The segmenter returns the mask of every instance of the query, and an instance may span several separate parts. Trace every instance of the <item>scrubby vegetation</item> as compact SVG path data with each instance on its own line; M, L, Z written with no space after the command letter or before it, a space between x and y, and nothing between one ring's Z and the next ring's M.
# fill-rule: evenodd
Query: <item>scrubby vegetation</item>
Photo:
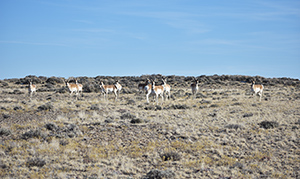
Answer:
M143 82L148 78L162 79L160 75L145 75L140 77L115 77L99 76L94 78L82 77L76 78L84 87L84 93L78 97L70 96L62 78L29 76L19 79L10 79L0 80L0 177L5 178L147 178L290 178L300 178L300 83L298 79L253 77L245 76L199 76L199 90L194 100L190 87L193 77L167 76L167 80L171 87L171 98L163 103L156 104L153 100L148 104L144 94L138 91L137 86L139 82ZM118 101L114 101L114 97L111 93L106 101L100 93L99 85L100 79L108 84L118 80L123 87ZM265 88L261 103L250 91L250 83L253 79L263 84ZM37 86L37 93L30 98L26 89L29 79Z

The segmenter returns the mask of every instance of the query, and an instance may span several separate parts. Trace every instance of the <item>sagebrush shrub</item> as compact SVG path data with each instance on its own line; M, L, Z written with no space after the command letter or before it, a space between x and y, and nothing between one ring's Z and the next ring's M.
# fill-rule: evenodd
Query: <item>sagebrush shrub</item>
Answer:
M34 166L38 167L42 167L46 164L45 160L44 160L40 158L32 158L27 160L26 165L28 167L32 167Z
M162 160L166 161L171 160L175 161L179 161L181 158L180 154L179 154L176 152L168 152L163 154L162 154L159 156L163 159Z
M149 172L147 174L145 178L150 179L158 179L169 178L173 178L175 177L175 173L173 171L169 170L164 170L166 171L155 169L154 169Z
M52 110L53 109L53 105L49 104L48 102L47 104L39 106L38 109L38 110L42 111L43 110Z
M9 136L11 134L11 130L6 128L0 128L0 136Z
M279 126L278 122L272 121L261 121L263 122L259 123L260 127L266 129L271 129Z
M40 129L35 129L37 130L31 130L22 134L21 138L26 140L30 138L46 138L47 136L47 134L42 132Z

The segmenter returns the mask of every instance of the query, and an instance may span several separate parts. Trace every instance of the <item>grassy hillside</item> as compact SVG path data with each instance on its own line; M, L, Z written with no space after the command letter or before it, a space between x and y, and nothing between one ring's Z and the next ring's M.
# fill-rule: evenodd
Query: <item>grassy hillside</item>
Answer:
M62 78L56 77L41 77L29 76L19 79L0 79L0 178L164 178L300 178L300 83L298 79L253 77L245 76L199 76L200 88L195 99L191 95L190 83L193 77L167 76L168 82L171 86L171 98L162 103L159 97L159 106L152 100L148 105L145 94L139 92L137 88L138 83L143 82L148 78L157 79L157 84L161 84L161 75L146 75L138 77L77 77L78 81L84 85L84 92L76 98L75 95L70 96ZM123 87L118 101L114 101L114 96L110 94L106 102L100 93L99 83L102 79L107 85L118 79ZM253 96L250 90L250 82L254 79L265 86L262 102L258 102L259 96ZM31 99L28 95L27 84L30 79L36 85L38 90Z

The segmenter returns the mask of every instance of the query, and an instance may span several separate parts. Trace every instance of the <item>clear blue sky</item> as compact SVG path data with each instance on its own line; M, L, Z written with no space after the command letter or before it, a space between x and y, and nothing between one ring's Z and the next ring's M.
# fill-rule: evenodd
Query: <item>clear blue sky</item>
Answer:
M260 76L269 77L285 77L300 78L300 0L228 0L224 1L181 0L68 0L1 0L0 5L0 79L24 77L28 75L69 77L74 76L83 76L94 77L99 75L122 76L139 76L145 74L182 75L188 76L211 75L215 74Z

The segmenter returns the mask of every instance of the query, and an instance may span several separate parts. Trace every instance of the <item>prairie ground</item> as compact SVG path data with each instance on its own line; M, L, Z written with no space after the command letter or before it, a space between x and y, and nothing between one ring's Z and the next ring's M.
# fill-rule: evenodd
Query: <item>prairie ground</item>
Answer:
M129 93L122 92L116 102L112 94L108 95L108 100L104 100L102 94L93 92L80 94L77 99L67 93L47 92L37 92L30 100L25 87L11 83L5 88L0 88L0 178L7 178L225 178L300 178L300 89L292 86L277 85L265 87L261 103L258 96L252 96L248 85L242 83L238 86L219 85L209 86L202 85L195 98L191 94L190 87L171 87L171 98L162 103L160 97L158 105L152 100L148 105L145 95L136 90ZM131 91L124 86L123 91Z

